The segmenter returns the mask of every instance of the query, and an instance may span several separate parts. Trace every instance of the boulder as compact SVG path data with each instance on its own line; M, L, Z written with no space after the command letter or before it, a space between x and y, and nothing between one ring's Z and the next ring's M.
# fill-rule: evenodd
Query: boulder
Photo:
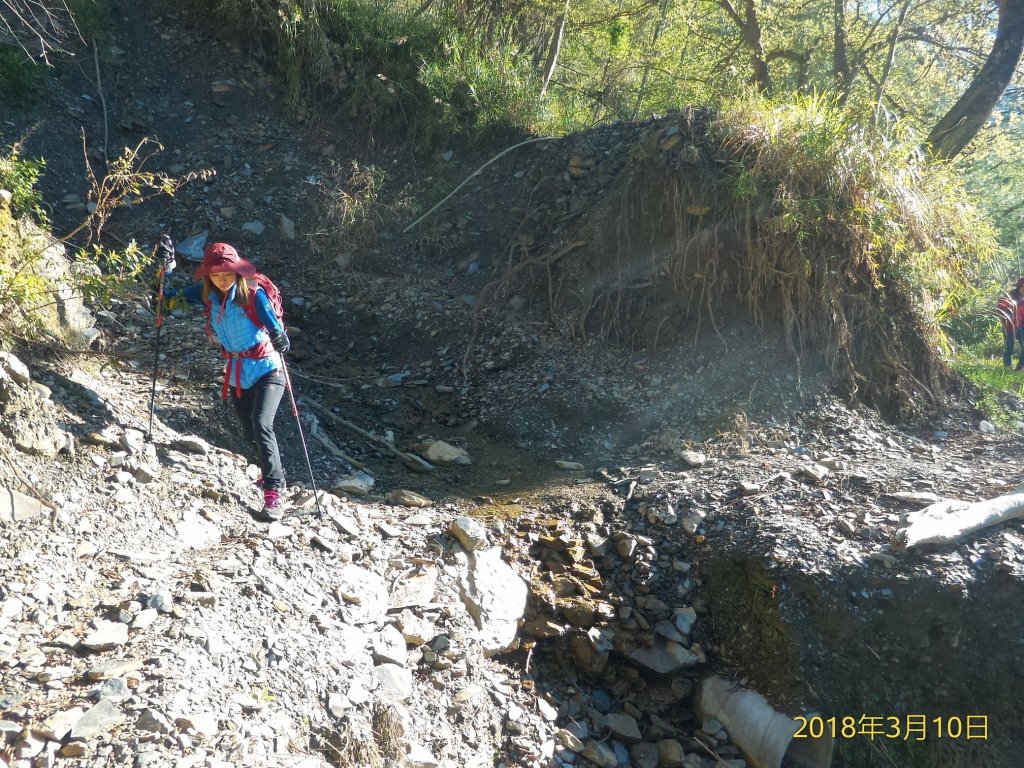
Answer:
M461 597L478 628L485 655L492 656L511 648L515 642L518 623L525 609L528 592L527 585L514 569L502 560L500 547L475 552L460 583Z

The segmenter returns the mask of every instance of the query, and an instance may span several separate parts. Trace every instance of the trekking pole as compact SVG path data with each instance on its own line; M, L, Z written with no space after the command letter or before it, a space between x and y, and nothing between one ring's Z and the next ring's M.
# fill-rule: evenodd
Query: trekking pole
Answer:
M284 355L282 353L280 357L286 385L290 398L292 406L292 411L295 418L309 473L317 511L320 517L323 518L323 511L320 505L319 496L315 481L308 449L301 423L296 399L293 390L290 377Z
M165 280L173 271L176 266L173 243L168 236L164 235L160 243L154 249L154 260L158 250L162 251L163 260L157 276L158 282L156 333L152 379L151 397L149 408L149 428L146 437L147 442L152 442L155 405L155 399L159 360L161 331L163 323L163 309Z

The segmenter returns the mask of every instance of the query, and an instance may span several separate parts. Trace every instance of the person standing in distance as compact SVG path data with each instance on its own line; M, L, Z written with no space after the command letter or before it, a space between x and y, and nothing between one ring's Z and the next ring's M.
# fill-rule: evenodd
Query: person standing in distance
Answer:
M1024 277L1019 277L1011 289L1000 297L997 308L997 312L1004 334L1004 344L1003 361L1004 367L1009 371L1012 367L1012 360L1015 342L1018 349L1018 364L1014 370L1019 371L1024 370Z

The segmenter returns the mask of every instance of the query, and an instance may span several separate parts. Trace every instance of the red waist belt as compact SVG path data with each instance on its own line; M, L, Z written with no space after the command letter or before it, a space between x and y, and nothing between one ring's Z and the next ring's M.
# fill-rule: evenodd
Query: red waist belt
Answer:
M241 352L230 352L222 348L221 353L223 358L228 361L225 370L225 374L222 389L222 399L227 401L233 370L235 381L235 391L237 396L241 398L241 360L246 358L251 359L262 359L270 356L272 347L269 341L263 341Z

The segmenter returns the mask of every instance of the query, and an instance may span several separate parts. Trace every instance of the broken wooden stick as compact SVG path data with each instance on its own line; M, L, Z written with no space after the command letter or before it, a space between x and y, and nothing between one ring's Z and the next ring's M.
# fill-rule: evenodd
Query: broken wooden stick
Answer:
M309 422L309 432L310 436L318 441L331 455L344 461L356 469L362 470L366 470L366 465L341 451L323 431L317 418L310 413L307 418Z
M350 431L369 442L380 451L396 458L405 466L414 472L425 473L433 471L435 467L420 457L399 450L385 441L373 435L354 424L340 417L319 405L307 400L303 400L304 404L321 415L330 419L333 423Z
M926 545L952 544L970 533L1014 519L1024 517L1024 484L1010 493L992 499L974 502L945 499L907 515L894 536L892 544L892 549L907 550Z

